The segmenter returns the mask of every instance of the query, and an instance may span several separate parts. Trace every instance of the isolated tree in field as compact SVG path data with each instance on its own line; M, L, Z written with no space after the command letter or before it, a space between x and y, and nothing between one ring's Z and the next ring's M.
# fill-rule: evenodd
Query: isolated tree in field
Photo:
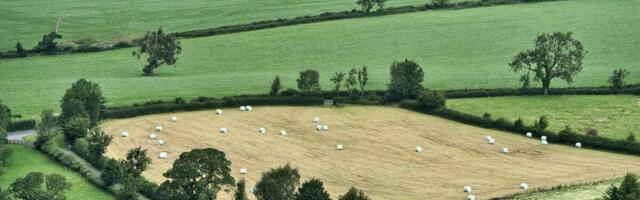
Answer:
M147 152L146 148L145 150L141 149L141 147L138 147L128 151L126 158L126 159L121 161L122 165L127 173L133 175L134 177L138 177L144 171L145 171L151 162L151 159L147 156Z
M212 148L206 148L204 149L195 149L189 152L182 153L178 159L173 163L173 167L163 174L168 180L161 184L159 190L162 197L168 199L216 199L217 193L223 188L227 190L235 185L235 180L230 174L230 168L231 162L225 158L225 153Z
M96 126L100 118L100 110L104 105L105 99L102 95L101 89L99 85L84 79L81 79L72 84L71 88L67 89L66 92L61 101L61 105L62 111L59 117L60 122L63 124L76 117L88 117L90 120L91 127Z
M345 86L347 89L349 93L349 97L352 97L353 91L355 90L357 82L357 76L356 78L357 72L358 71L354 68L353 68L348 72L348 76L346 80L345 81Z
M439 8L445 7L449 4L449 0L432 0L432 5Z
M384 10L384 8L386 0L373 0L373 2L377 5L380 10Z
M328 192L327 192L323 186L323 183L319 180L314 178L307 181L302 184L300 188L298 188L298 191L296 195L295 200L331 200L331 199Z
M623 68L616 70L613 71L613 74L608 81L610 83L611 83L613 88L622 90L625 86L624 82L624 78L630 74L626 69L621 69Z
M61 39L62 37L61 35L54 31L51 32L45 35L43 35L42 39L37 45L34 49L36 52L49 54L54 53L57 51L57 42L54 41L57 39Z
M276 75L272 83L271 87L270 96L277 96L278 94L282 88L281 80L280 80L279 76Z
M65 124L63 124L62 129L64 134L64 138L67 143L72 144L77 138L81 138L86 136L88 134L90 126L89 118L77 117L70 120L70 121Z
M301 91L307 94L315 93L320 92L321 88L319 82L319 73L318 71L309 69L310 70L303 71L299 73L299 78L297 79L298 87Z
M124 169L120 164L119 162L113 159L109 159L104 165L104 169L102 171L101 178L105 183L106 185L110 186L110 185L122 183L126 178L127 177L126 173Z
M106 151L107 146L112 142L113 136L107 134L100 130L96 128L96 129L92 130L91 133L87 139L88 145L89 143L88 149L90 156L94 159L95 159L99 160L100 158Z
M358 83L360 88L361 96L364 97L365 92L365 88L368 82L368 73L367 68L368 67L364 66L358 71Z
M245 188L246 182L243 178L242 180L238 181L236 185L236 190L234 194L234 200L248 200L247 193L246 195Z
M523 83L523 87L528 87L530 76L530 72L534 74L533 80L542 82L542 86L544 90L544 94L547 95L552 79L559 78L570 84L574 78L583 68L583 60L586 53L581 42L572 37L572 32L563 33L559 32L554 33L545 33L538 35L535 41L535 45L534 49L529 49L519 53L515 56L513 61L509 64L512 71L516 73L523 72L520 79Z
M18 42L15 47L16 49L16 54L21 57L23 57L27 56L26 50L24 49L23 45L19 42Z
M370 199L364 192L353 187L351 188L350 188L348 192L343 195L339 196L339 200L370 200Z
M608 188L603 197L603 200L635 200L640 199L640 185L638 182L637 176L634 174L626 174L623 181L619 187L612 185Z
M374 0L357 0L356 4L360 6L364 12L369 13L371 13L370 12L374 5Z
M424 74L423 70L418 64L413 61L405 59L405 61L399 62L393 62L390 68L391 82L388 86L387 99L391 101L400 101L406 99L416 99L421 93L424 89L422 85Z
M294 200L296 187L299 185L299 181L300 177L298 170L296 168L292 168L288 163L287 165L273 169L269 171L262 174L262 178L258 182L255 187L256 187L255 195L258 200Z
M330 79L334 84L334 91L335 91L337 96L340 97L340 87L344 79L345 73L341 72L336 72L334 76Z
M0 128L4 128L6 131L6 129L9 125L11 122L11 118L12 114L11 113L11 109L7 106L1 103L3 102L0 99Z
M53 111L51 110L44 110L40 115L40 123L37 124L37 138L35 144L36 147L39 147L49 141L55 134L56 128L58 124L57 118L53 115Z
M133 52L133 54L136 58L140 59L142 54L147 54L147 65L143 69L144 75L153 75L154 71L162 65L164 64L171 65L175 65L177 59L177 55L181 53L181 45L174 36L165 34L161 27L155 32L149 31L142 40L139 41L138 46L141 48L138 50Z
M15 197L19 199L32 200L62 200L66 199L64 192L70 189L72 185L66 181L66 177L56 174L50 174L45 177L43 173L37 172L31 172L24 177L16 179L10 186L9 190ZM43 183L45 184L43 189Z

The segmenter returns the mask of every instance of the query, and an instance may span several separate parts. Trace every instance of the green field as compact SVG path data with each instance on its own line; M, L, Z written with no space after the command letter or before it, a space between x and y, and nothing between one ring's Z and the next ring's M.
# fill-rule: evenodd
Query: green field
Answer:
M264 20L319 14L323 12L348 10L358 8L354 1L346 0L220 0L213 1L203 0L170 1L154 0L116 0L97 2L96 1L68 0L49 2L34 0L17 1L13 0L0 0L0 45L0 51L14 50L16 42L20 41L28 48L35 46L44 34L50 32L60 16L67 16L63 21L60 31L65 40L94 39L101 41L127 39L139 36L145 32L162 26L167 30L172 32L208 28ZM394 0L388 2L388 6L411 5L423 4L429 0Z
M542 115L548 116L550 123L549 129L555 131L560 131L567 125L571 125L574 129L583 133L587 127L593 127L599 130L599 135L616 139L625 138L631 132L635 133L636 137L640 136L640 123L637 122L640 118L640 96L614 95L608 96L539 96L523 97L525 96L461 99L455 99L447 101L447 107L468 113L481 116L484 112L489 112L493 118L505 117L510 120L514 120L520 117L529 125Z
M554 2L510 5L447 11L426 12L325 22L202 38L183 40L183 51L176 68L162 67L156 77L142 77L143 61L132 59L131 48L98 53L34 57L22 59L0 60L0 99L25 117L32 117L45 108L58 108L59 100L70 84L82 77L101 84L109 105L122 105L149 100L170 99L176 97L221 96L252 93L266 93L274 74L280 74L285 88L293 88L298 71L311 68L320 70L324 89L330 88L329 76L337 71L345 71L350 67L370 66L370 89L384 89L388 81L388 67L394 60L413 59L425 69L425 87L441 89L517 87L519 76L508 71L507 64L517 52L531 46L533 38L540 32L557 31L574 31L576 37L582 41L588 51L583 72L575 79L574 86L603 86L614 68L624 67L633 72L626 80L633 83L640 83L640 74L636 58L640 48L640 15L632 15L640 5L640 1L569 0ZM556 80L551 87L567 87L565 83Z
M539 192L531 193L515 197L515 199L522 200L563 200L570 199L589 200L593 200L601 198L606 191L611 185L615 185L619 186L623 179L615 179L600 183L594 184L583 185L570 187L555 191Z
M0 177L0 187L5 189L17 178L26 176L30 172L41 172L47 174L56 173L65 176L68 182L72 184L72 188L66 192L67 199L81 199L104 200L110 200L114 199L110 194L93 185L79 174L57 163L45 155L33 149L18 145L8 145L14 152L11 158L9 167L5 170L5 174Z

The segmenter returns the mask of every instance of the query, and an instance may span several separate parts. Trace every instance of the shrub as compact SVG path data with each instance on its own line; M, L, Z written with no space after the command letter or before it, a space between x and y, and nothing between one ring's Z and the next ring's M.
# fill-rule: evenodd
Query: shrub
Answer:
M620 89L624 89L625 86L624 81L625 77L629 75L630 73L624 69L613 70L613 75L609 78L608 82L612 84L612 88L622 90Z
M605 200L633 200L640 199L640 185L638 182L638 177L634 174L626 174L619 188L613 185L607 189L602 199Z
M73 144L76 139L78 138L85 137L87 134L89 130L90 126L90 122L88 118L81 117L77 117L72 119L62 127L65 138L65 141L70 144Z
M126 176L126 174L123 168L118 161L114 160L115 159L111 159L105 163L105 166L103 172L101 176L102 179L106 185L111 185L121 183L125 180Z
M483 114L483 118L486 119L490 119L488 120L492 119L492 117L490 113L486 112Z
M323 186L323 184L320 180L316 179L312 179L303 183L299 189L298 187L298 191L296 195L295 200L330 200L330 197L328 193Z
M627 142L634 143L636 142L635 134L631 133L629 133L628 137L626 139Z
M421 67L415 62L411 60L405 59L404 61L398 62L394 61L390 67L390 74L391 78L390 83L387 90L387 100L391 102L396 102L407 99L416 99L424 90L422 84L424 77L424 73Z
M591 136L593 137L598 136L598 130L596 128L590 127L586 129L586 135Z
M236 185L236 190L234 194L234 199L237 200L248 200L247 194L245 192L245 185L246 183L244 179L243 179L239 181L238 181Z
M7 131L2 127L0 127L0 144L6 144L7 142Z
M185 104L186 102L182 97L178 97L174 99L174 103L177 104Z
M282 85L279 76L276 75L272 83L270 92L269 93L270 96L278 96L278 94L282 88Z
M343 195L339 196L339 200L370 200L370 199L363 191L359 190L354 187L351 187L348 192Z
M7 106L2 104L1 100L0 102L0 128L2 128L7 129L11 123L11 118L12 114L11 113L11 109Z
M417 101L421 108L427 110L431 110L440 108L444 107L446 103L446 99L442 93L436 91L432 92L427 90L423 92L423 94L419 96Z
M517 131L521 131L525 129L525 125L522 119L523 118L518 118L514 123L514 125L513 130Z
M12 121L6 129L8 131L18 131L34 129L36 128L36 120L32 119L27 119L23 120L17 121Z
M79 138L77 139L76 139L72 146L72 152L73 150L76 154L85 159L90 160L89 155L89 143L83 138Z
M262 177L256 184L255 196L259 200L293 200L294 198L295 190L299 183L300 176L298 170L293 168L288 164L285 166L273 169L267 172L263 173Z
M541 116L538 121L535 122L533 126L533 127L539 131L544 130L549 126L549 124L548 120L546 116Z

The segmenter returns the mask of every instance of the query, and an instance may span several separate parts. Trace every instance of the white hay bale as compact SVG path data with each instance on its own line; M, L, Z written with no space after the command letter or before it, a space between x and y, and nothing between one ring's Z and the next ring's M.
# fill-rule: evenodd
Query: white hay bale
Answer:
M222 110L220 109L218 109L215 111L217 115L222 115Z
M176 116L172 116L171 119L172 122L177 122L177 117Z
M463 189L463 191L467 193L471 193L472 192L472 188L469 186L464 186Z
M343 145L341 144L337 144L336 147L337 150L343 150Z
M314 117L312 121L314 123L319 123L320 120L319 117Z
M582 147L582 144L579 142L575 144L575 147L580 148Z
M495 144L496 142L494 138L491 138L488 142L488 144Z
M163 131L163 127L161 126L156 126L155 129L157 132L162 132Z
M156 143L159 145L161 145L161 146L165 144L165 141L160 139L158 139Z
M160 152L159 154L159 158L162 159L164 159L168 157L168 154L165 152Z
M527 137L531 137L534 135L530 132L527 132L526 135Z
M248 105L246 107L245 105L246 111L252 111L252 107Z
M123 137L128 137L129 135L129 133L127 132L121 132L120 136Z
M220 128L220 133L227 133L228 132L227 128Z
M501 149L501 153L506 154L509 152L508 148L504 147Z
M281 136L285 136L287 133L283 128L280 132L280 134Z
M520 189L528 189L528 184L527 184L523 182L523 183L520 184Z
M247 174L248 172L249 171L245 168L240 168L240 174Z
M475 200L476 199L474 195L468 195L467 198L467 200Z
M541 140L547 140L547 136L541 136Z
M417 147L416 147L415 151L419 153L423 151L423 148L419 146Z
M543 140L539 143L543 145L547 145L548 143L548 141L547 140Z
M485 136L484 140L485 138L485 141L489 142L492 138L493 140L492 136L486 135L488 136Z
M240 106L240 111L246 111L246 107L244 106Z
M317 125L316 128L316 130L321 131L323 127L322 125Z
M258 129L258 132L262 134L266 133L266 129L261 127L261 128Z
M322 128L322 131L328 131L329 129L330 128L326 125L325 124Z
M156 134L151 133L149 136L150 139L156 139Z

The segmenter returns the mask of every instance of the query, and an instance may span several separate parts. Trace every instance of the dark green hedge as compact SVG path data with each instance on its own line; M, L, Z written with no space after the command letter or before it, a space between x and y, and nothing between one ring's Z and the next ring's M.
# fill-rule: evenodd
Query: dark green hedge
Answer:
M623 140L615 140L598 136L592 136L577 134L566 135L546 130L537 130L531 127L527 127L517 128L514 123L503 119L494 119L477 116L445 108L433 110L421 110L415 101L403 101L399 107L419 112L441 117L455 121L476 126L515 133L524 136L526 132L531 132L534 137L547 136L547 140L552 143L564 144L573 146L577 142L581 142L583 147L629 154L636 155L640 155L640 143Z
M515 89L475 89L453 90L446 90L444 93L447 99L466 98L487 97L510 96L528 96L543 95L543 90L540 88L532 88L527 90ZM624 90L619 90L608 87L594 87L562 88L550 88L549 95L614 95L623 94L640 95L640 85L630 85Z
M35 129L36 127L36 121L33 119L26 119L28 120L23 120L11 122L11 124L7 127L7 131L11 132L12 131L19 131Z

